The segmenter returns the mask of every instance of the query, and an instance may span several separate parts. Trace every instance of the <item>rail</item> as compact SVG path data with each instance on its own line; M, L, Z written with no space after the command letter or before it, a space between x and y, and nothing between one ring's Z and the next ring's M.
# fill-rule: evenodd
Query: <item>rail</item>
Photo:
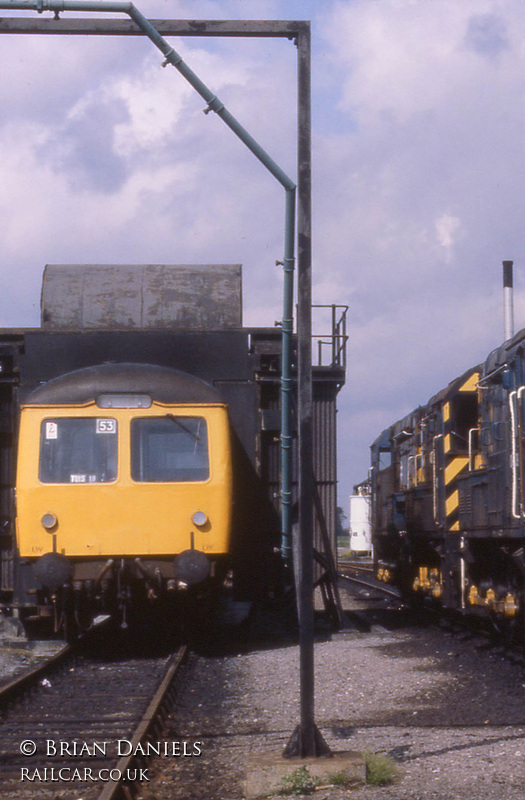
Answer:
M76 648L65 646L42 666L9 683L0 690L0 710L2 717L0 744L0 779L3 797L19 796L20 781L31 784L35 781L62 781L60 796L65 800L78 800L78 782L87 783L91 788L89 796L102 800L129 800L141 794L146 772L144 757L151 743L153 754L165 719L172 707L177 689L177 678L188 654L188 649L184 644L168 658L105 658L101 674L99 662ZM84 745L77 751L77 743L69 740L72 718L85 736ZM66 658L75 655L74 669L57 669L67 663ZM51 671L55 673L51 680L40 680ZM46 731L52 732L52 739L45 739ZM60 764L53 760L59 754ZM91 750L86 744L90 740Z
M349 574L343 571L345 569L339 566L338 571L340 578L356 586L377 592L382 595L393 598L397 600L401 600L401 592L395 586L388 586L382 583L378 580L372 577L366 578L359 578L354 575Z
M123 775L129 774L132 769L140 762L140 755L136 755L140 750L140 746L148 737L158 723L167 700L172 690L175 679L188 655L188 648L184 644L170 658L165 675L135 730L134 734L130 738L131 745L130 754L119 759L115 768L116 773ZM121 781L106 784L97 800L126 800L139 790L139 786Z

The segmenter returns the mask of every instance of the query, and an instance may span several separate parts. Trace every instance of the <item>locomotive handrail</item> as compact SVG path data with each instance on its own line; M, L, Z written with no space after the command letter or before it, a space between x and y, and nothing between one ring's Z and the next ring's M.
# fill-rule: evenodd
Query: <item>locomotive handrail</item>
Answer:
M437 493L438 495L437 486L437 451L436 444L438 439L443 439L445 435L441 434L437 434L433 439L433 479L432 483L433 491L433 510L434 522L438 525L438 500Z
M520 514L521 518L525 517L524 508L524 497L523 478L524 474L523 451L523 422L522 403L521 401L522 395L525 390L525 385L518 388L517 397L517 422L518 432L517 441L518 453L519 475L519 483L518 490Z
M475 467L475 458L473 442L475 432L479 433L478 427L474 427L469 429L468 436L468 447L469 467L469 471L473 471Z
M517 503L518 499L517 484L517 465L516 460L517 456L516 447L516 411L514 405L514 401L518 393L516 389L509 393L509 407L511 427L511 457L510 461L511 465L511 512L514 519L521 519L521 514L517 513Z
M465 600L465 589L467 584L466 579L466 567L464 555L465 543L465 537L461 535L460 540L460 588L461 586L460 595L460 605L462 610L464 610L466 605Z
M522 396L525 391L525 384L509 393L509 406L511 426L511 509L513 518L519 520L524 518L523 499L523 466L521 408L521 404Z
M481 378L475 384L477 388L484 389L488 388L491 380L496 376L508 368L508 364L506 362L500 366Z

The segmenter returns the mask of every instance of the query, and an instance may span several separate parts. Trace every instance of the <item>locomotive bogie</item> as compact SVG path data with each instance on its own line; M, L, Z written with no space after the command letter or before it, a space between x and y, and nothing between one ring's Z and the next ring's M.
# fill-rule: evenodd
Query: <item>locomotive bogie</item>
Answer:
M436 599L441 599L443 592L443 581L439 569L420 566L418 570L418 574L413 583L413 591L418 592L418 591L428 595Z

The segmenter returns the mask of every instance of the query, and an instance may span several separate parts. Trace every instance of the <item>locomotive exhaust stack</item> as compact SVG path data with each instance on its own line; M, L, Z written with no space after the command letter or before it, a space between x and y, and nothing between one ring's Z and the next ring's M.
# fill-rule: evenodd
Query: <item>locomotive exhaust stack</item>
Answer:
M503 260L503 282L504 304L504 340L507 341L514 335L514 321L513 298L513 260Z

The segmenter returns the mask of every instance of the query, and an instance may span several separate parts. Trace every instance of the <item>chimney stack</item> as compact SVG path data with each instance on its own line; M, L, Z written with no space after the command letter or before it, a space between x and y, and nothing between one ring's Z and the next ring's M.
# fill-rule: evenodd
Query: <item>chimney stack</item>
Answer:
M503 266L503 281L504 303L504 333L505 341L509 340L514 335L514 322L513 299L513 261L507 260L502 262Z

